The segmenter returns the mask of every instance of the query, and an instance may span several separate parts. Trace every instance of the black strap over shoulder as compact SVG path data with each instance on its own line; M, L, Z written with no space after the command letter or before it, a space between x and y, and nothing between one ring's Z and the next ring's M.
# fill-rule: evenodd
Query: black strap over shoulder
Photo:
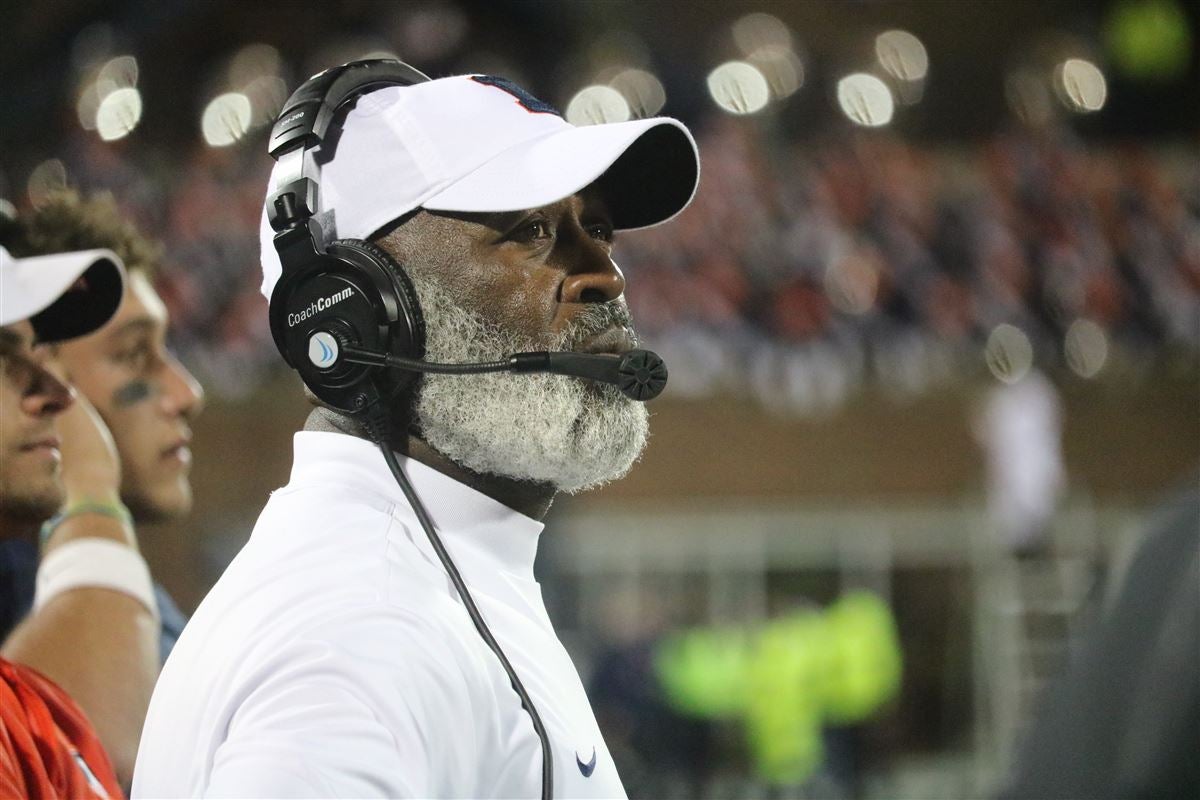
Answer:
M284 153L301 146L312 146L322 141L338 108L352 97L383 85L411 85L431 80L424 73L404 63L388 59L373 59L353 62L326 70L312 77L295 90L289 98L272 129L268 150L272 157L277 159Z

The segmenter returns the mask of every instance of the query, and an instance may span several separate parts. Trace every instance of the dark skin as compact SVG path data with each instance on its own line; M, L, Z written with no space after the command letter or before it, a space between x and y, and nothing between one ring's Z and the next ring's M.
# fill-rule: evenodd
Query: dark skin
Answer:
M375 242L409 270L435 270L439 281L452 288L462 305L504 329L511 330L546 346L591 304L617 301L623 294L626 280L611 258L613 235L611 218L602 200L591 190L586 191L536 209L515 212L471 213L422 211ZM544 519L556 493L554 486L471 472L442 456L402 424L393 424L393 448L533 519ZM367 438L361 426L351 417L324 407L311 412L304 430L342 433ZM625 350L632 345L623 338L615 349Z

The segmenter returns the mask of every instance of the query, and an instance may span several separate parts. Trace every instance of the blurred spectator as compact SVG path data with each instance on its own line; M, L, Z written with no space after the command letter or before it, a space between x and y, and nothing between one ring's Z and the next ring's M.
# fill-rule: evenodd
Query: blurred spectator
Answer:
M1194 757L1200 733L1200 499L1195 475L1187 489L1160 511L1138 551L1114 603L1098 623L1075 660L1051 688L1021 750L1016 769L1001 797L1011 800L1053 797L1122 798L1185 798L1200 795L1200 762Z
M984 449L987 467L989 512L1006 551L1030 555L1046 547L1050 523L1067 484L1062 446L1062 404L1052 383L1038 369L1031 369L1013 383L999 382L990 389L974 423L976 436Z
M96 412L64 383L49 345L95 330L114 314L124 289L119 260L102 251L20 262L0 247L0 453L0 539L36 540L41 532L42 552L34 610L4 642L0 670L0 792L13 797L120 797L118 781L129 782L149 696L157 674L157 610L148 571L139 553L128 510L119 501L120 467L112 440Z
M972 146L910 144L878 131L790 144L743 120L719 114L699 125L704 175L696 200L674 225L621 237L615 257L631 277L629 300L646 338L672 365L672 392L701 395L749 385L766 405L807 414L831 409L868 381L904 396L977 370L981 344L996 324L1019 326L1035 345L1039 365L1055 371L1071 365L1069 331L1080 319L1093 324L1112 360L1200 354L1200 173L1166 150L1086 145L1060 130L1007 132ZM64 158L70 175L82 188L113 189L127 215L166 245L167 258L155 280L175 323L172 336L182 354L209 376L218 394L243 395L277 368L257 281L257 225L270 161L256 138L229 149L201 146L183 154L117 150L80 131ZM1091 378L1105 365L1103 358L1080 372Z
M85 200L69 192L50 196L18 226L3 232L4 243L15 255L24 256L76 250L103 248L113 251L125 264L129 273L121 303L114 317L98 331L59 345L58 356L72 383L99 413L113 437L121 460L121 498L139 525L185 515L191 509L189 425L202 408L202 388L165 345L168 319L162 302L150 283L160 258L157 248L120 215L110 196L102 195ZM13 585L24 589L0 606L1 638L32 606L37 553L31 542L15 539L0 543L0 560L5 564ZM162 587L155 586L162 625L160 652L164 662L187 621Z

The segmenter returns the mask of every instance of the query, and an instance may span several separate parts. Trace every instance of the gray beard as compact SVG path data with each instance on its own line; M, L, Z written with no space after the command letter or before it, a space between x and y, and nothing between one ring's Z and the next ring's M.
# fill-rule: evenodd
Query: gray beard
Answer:
M643 404L624 397L614 386L556 375L497 373L467 376L424 375L414 412L427 444L456 463L474 472L551 485L561 492L574 493L596 487L625 475L643 451L648 435L648 412ZM548 349L537 342L502 330L461 306L434 278L412 275L426 320L426 361L458 363L496 360L513 353ZM592 306L548 347L552 350L570 350L585 338L618 325L629 325L628 311L622 303Z

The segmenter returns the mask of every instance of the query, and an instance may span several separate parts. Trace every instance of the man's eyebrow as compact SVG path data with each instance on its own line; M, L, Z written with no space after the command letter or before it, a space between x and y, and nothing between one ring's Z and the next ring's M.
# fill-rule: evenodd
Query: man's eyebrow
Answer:
M140 333L155 333L160 327L159 322L151 317L148 316L144 317L139 317L122 323L107 334L111 337L118 337Z
M21 349L25 343L25 338L20 334L8 328L0 327L0 351L7 353Z

